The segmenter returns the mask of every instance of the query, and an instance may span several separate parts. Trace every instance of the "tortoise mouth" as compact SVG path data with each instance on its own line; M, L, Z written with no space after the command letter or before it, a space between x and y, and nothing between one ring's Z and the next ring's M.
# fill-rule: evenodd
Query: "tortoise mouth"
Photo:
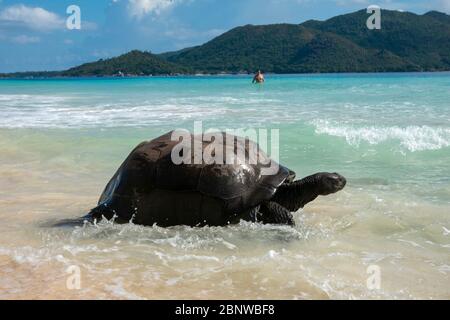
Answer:
M333 174L336 176L335 181L334 188L335 186L336 191L340 191L341 190L345 187L347 182L345 177L336 173Z

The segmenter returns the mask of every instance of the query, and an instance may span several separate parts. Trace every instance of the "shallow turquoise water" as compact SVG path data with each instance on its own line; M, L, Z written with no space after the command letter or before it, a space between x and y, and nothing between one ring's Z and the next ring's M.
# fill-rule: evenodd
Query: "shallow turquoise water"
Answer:
M365 180L385 181L388 185L415 188L419 183L422 188L421 195L448 203L450 199L441 189L448 187L450 174L450 74L435 74L426 74L291 76L271 76L265 86L250 86L247 77L174 78L50 80L28 81L0 81L1 128L3 134L13 136L27 134L31 138L44 136L52 142L64 139L75 148L85 148L78 143L80 139L96 153L85 160L90 162L105 161L103 154L118 148L114 161L121 161L128 150L139 141L148 139L175 128L186 128L192 130L194 121L203 121L203 129L254 128L280 129L280 157L283 163L297 170L300 175L322 170L340 170L357 184L364 184Z
M34 263L39 265L60 255L74 263L83 263L96 272L104 272L89 265L90 258L68 254L64 246L98 245L95 232L53 234L60 231L42 231L38 224L49 219L78 216L93 206L104 185L132 148L141 141L150 139L175 128L193 129L194 121L203 121L203 129L252 128L280 129L280 161L297 172L299 177L320 171L337 171L348 178L348 185L342 193L319 199L297 215L297 233L313 235L309 243L273 244L273 234L263 226L256 234L255 264L245 262L254 254L243 237L249 225L239 226L228 235L226 230L172 230L159 247L146 249L184 257L193 235L206 238L208 251L215 252L220 265L226 269L228 278L239 281L231 274L236 266L227 270L229 254L221 251L213 240L216 233L239 251L235 256L243 273L257 272L258 263L274 253L285 257L277 262L285 274L274 274L275 285L267 285L275 297L299 298L400 297L449 297L450 163L450 73L430 74L334 75L268 76L265 85L252 85L249 77L190 77L168 78L28 80L0 80L0 173L1 177L0 217L3 242L0 252L17 261L29 247L45 251ZM365 269L357 276L349 274L356 265L366 266L376 261L386 270L389 280L382 292L368 291L364 286ZM196 277L197 286L177 275L163 281L177 279L187 286L186 297L201 297L200 283L221 279L221 273L214 268L210 276ZM280 283L299 274L292 273L300 252L305 256L302 273L303 280L283 291ZM212 297L238 297L244 288L224 285L211 293ZM120 281L121 290L113 292L112 296L120 296L121 291L151 299L150 292L131 288L134 282ZM150 231L160 236L160 229L125 229L126 239L138 238ZM135 262L137 248L121 248L123 257ZM103 231L112 233L115 241L125 241L116 234L116 227L105 225ZM253 297L270 297L254 282ZM153 275L150 271L141 270L135 281ZM314 259L329 257L320 268L313 263ZM196 255L205 248L193 245L191 253ZM18 295L32 294L33 289L24 287ZM106 257L114 264L119 258L112 253ZM62 246L50 245L56 235ZM163 242L174 236L179 243ZM26 232L21 229L24 224L32 224ZM185 274L184 266L179 266L179 274ZM396 276L394 266L404 273ZM342 261L342 255L349 255L348 262ZM223 295L222 290L229 290L229 295ZM100 245L109 248L109 241Z

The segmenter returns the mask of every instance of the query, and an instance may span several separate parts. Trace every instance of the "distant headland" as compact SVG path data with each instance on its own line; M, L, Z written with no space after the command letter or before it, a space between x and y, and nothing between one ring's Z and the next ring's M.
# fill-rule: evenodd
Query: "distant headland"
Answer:
M370 30L365 26L368 15L365 9L353 13L337 16L325 21L310 20L300 24L247 25L235 28L202 45L172 52L157 54L135 50L114 58L99 60L62 71L40 72L27 72L0 74L2 78L87 77L183 75L206 74L247 74L259 69L269 73L289 74L296 73L391 72L415 72L450 71L450 15L435 11L420 15L406 12L382 10L382 28L378 30Z

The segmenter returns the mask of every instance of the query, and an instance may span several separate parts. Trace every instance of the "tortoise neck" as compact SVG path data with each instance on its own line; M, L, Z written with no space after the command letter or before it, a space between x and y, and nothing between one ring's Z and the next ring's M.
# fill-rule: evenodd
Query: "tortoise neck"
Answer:
M286 208L290 211L294 212L302 208L308 203L316 199L319 194L318 182L315 174L288 184L282 185L277 191L275 195L273 200Z

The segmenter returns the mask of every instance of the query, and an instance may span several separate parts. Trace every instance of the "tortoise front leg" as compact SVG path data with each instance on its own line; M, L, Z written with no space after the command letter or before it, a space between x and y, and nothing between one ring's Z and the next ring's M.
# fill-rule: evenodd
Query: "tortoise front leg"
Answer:
M265 224L274 224L287 225L294 226L295 224L293 216L291 212L287 209L281 205L275 202L266 202L260 206L260 208L258 217L261 222Z
M295 224L291 212L279 204L274 202L266 202L248 210L241 216L238 218L250 222L259 222L265 224L274 224L289 225L294 226ZM240 221L234 221L231 223L237 223Z

